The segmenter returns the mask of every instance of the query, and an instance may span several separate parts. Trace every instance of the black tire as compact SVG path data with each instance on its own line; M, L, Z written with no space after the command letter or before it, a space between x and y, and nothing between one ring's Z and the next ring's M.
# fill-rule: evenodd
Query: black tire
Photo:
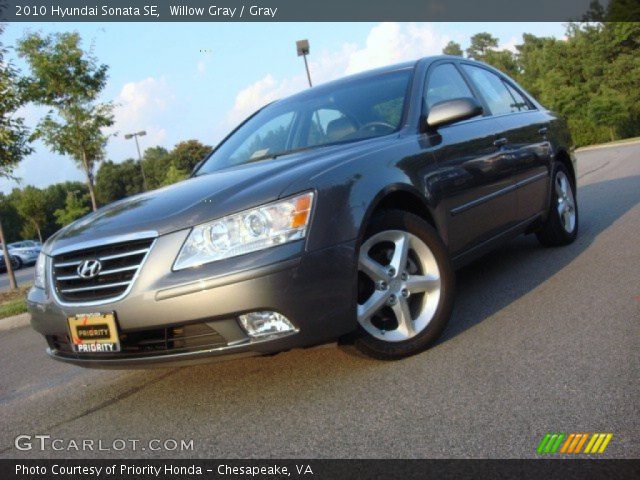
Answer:
M369 225L363 239L363 244L373 235L390 230L400 230L414 235L424 242L431 252L437 264L440 275L440 295L435 312L425 327L413 337L406 340L392 342L382 340L373 336L358 324L358 331L355 336L354 345L361 353L374 358L384 360L398 360L422 352L431 346L443 332L450 318L454 302L455 288L455 276L447 249L435 229L428 223L421 218L413 214L398 210L386 210L374 216Z
M579 223L579 216L577 199L575 191L576 187L571 180L571 175L566 166L562 163L556 162L553 167L553 171L551 187L551 201L546 221L536 233L537 238L542 245L548 247L562 246L570 244L577 238ZM559 201L559 197L556 186L560 175L569 180L570 191L573 201L573 210L575 214L575 222L572 230L568 232L563 223L563 221L558 210Z
M23 267L23 263L21 259L19 257L15 257L12 259L12 263L14 270L18 270L22 268Z

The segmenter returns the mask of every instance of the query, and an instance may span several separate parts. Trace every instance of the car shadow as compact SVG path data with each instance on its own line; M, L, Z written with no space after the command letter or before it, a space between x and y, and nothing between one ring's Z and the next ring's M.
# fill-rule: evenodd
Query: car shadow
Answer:
M457 290L456 303L450 323L442 336L437 343L441 344L466 331L533 290L564 268L589 247L599 235L627 212L640 202L640 175L592 183L579 187L578 191L579 219L579 235L574 243L565 247L547 248L541 246L534 235L520 236L457 271Z

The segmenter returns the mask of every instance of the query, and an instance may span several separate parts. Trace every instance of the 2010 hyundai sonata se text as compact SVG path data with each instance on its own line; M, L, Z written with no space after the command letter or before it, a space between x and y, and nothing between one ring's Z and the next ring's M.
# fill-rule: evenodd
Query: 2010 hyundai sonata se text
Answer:
M456 57L439 56L367 72L319 86L262 108L231 133L195 170L187 181L110 204L57 232L46 244L37 262L35 284L27 296L33 327L46 338L51 357L88 367L127 367L201 362L220 355L266 354L338 340L352 343L363 352L379 359L397 359L423 351L438 338L451 315L454 296L454 269L515 235L534 232L544 246L566 245L576 238L578 227L575 161L566 124L506 76L486 65Z

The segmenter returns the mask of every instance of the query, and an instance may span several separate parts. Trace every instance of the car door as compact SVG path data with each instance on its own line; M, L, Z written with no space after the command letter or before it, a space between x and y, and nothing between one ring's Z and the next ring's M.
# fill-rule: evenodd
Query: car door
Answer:
M552 160L551 145L547 136L549 125L549 119L547 114L538 110L532 102L514 85L507 80L503 78L503 82L514 99L514 113L502 116L497 118L505 130L505 135L508 140L507 148L512 152L515 169L516 192L518 199L518 214L519 220L523 221L532 217L546 209Z
M507 79L479 65L463 64L463 69L469 76L471 81L476 84L503 131L502 138L504 143L505 159L509 162L513 176L517 201L517 220L523 221L532 217L541 212L545 207L549 181L551 155L550 145L546 137L548 125L546 115L537 110L531 101L513 84Z
M511 169L504 157L503 147L500 140L502 131L499 123L488 113L484 116L474 118L438 128L437 132L429 133L429 147L433 148L437 167L427 180L430 190L438 196L440 207L445 210L448 226L448 246L452 254L460 253L506 229L515 222L517 210ZM436 103L457 98L478 96L453 62L443 62L432 65L427 73L423 97L424 115L428 115L428 109Z

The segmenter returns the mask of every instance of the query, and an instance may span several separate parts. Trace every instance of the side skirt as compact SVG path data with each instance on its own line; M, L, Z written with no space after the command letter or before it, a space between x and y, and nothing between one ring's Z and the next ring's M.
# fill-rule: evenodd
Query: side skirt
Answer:
M543 214L539 213L524 220L504 231L482 242L477 244L451 258L454 269L458 269L465 265L482 256L504 243L526 232L530 226L542 219Z

